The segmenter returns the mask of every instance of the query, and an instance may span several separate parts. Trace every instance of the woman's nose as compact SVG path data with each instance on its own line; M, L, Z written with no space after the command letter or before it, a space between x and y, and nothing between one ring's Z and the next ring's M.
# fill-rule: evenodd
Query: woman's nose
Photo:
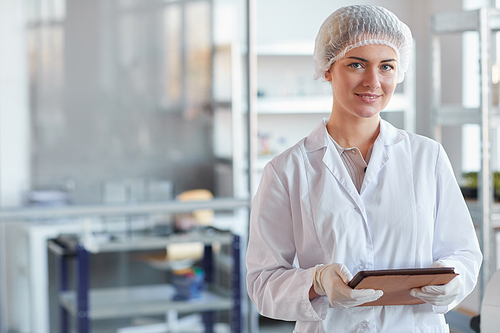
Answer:
M375 89L380 87L380 80L378 71L375 69L369 69L365 71L363 81L363 85L372 89Z

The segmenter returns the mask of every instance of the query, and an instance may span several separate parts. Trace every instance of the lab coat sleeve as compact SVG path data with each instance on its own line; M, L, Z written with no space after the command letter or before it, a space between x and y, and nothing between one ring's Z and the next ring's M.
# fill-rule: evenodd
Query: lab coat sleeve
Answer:
M453 303L447 306L434 306L433 308L435 313L445 313L454 307L464 299L475 287L482 260L482 256L473 224L466 204L454 175L450 162L441 144L439 144L436 168L436 177L437 183L436 192L435 225L433 244L433 261L441 260L448 266L455 267L455 272L459 274L458 278L461 280L461 292Z
M247 287L249 295L260 313L265 316L277 319L296 321L319 321L325 318L328 306L328 301L326 297L318 297L309 301L309 291L313 283L312 278L312 267L307 269L295 268L293 264L296 250L294 240L290 197L286 187L278 176L271 162L266 165L259 187L253 201L250 220L249 240L247 254Z

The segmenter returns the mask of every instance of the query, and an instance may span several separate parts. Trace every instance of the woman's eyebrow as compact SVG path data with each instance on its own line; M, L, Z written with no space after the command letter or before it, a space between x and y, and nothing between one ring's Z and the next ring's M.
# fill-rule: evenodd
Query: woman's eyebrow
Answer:
M346 58L351 59L353 59L358 60L364 62L369 62L368 60L360 57L351 56ZM398 61L395 59L387 59L385 60L380 61L382 62L387 62Z
M348 59L353 59L365 62L368 62L368 60L363 58L353 56L349 56L351 57L348 57Z

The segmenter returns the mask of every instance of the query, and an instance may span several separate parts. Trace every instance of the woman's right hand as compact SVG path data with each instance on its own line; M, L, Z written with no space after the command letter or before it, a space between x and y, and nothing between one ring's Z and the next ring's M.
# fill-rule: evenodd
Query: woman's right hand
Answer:
M352 275L344 264L334 263L328 265L316 265L313 271L313 283L314 291L319 295L326 295L328 298L332 306L336 308L346 308L353 307L379 299L383 294L382 290L366 289L353 289L346 284L352 279Z

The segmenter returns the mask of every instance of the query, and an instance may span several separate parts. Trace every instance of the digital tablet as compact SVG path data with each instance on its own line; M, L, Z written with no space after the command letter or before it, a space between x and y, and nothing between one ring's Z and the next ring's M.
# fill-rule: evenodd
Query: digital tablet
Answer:
M437 267L435 268L419 268L401 269L379 270L370 270L358 272L348 284L351 288L358 289L374 289L383 291L384 295L376 301L363 304L363 306L390 305L399 305L420 304L424 303L421 299L410 296L410 290L414 288L419 288L428 285L440 285L445 284L452 280L457 275L454 271L454 267Z

